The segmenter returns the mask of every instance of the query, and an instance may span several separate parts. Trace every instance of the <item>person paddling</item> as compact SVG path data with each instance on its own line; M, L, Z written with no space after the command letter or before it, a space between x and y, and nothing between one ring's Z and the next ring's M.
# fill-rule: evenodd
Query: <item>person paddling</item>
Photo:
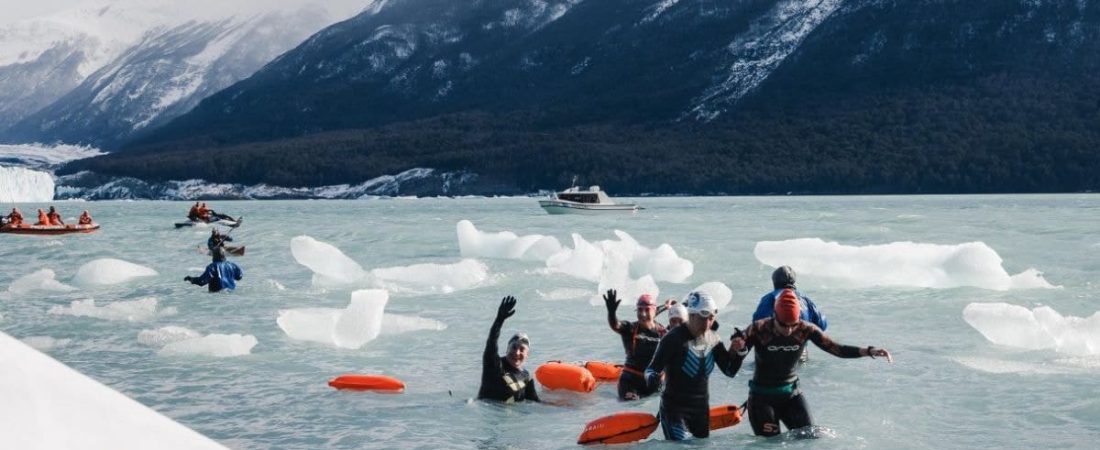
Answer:
M24 219L22 214L17 208L13 208L11 212L7 217L7 221L10 226L17 227L23 224Z
M518 333L509 338L506 356L498 356L497 343L503 323L508 318L515 314L516 299L512 296L507 296L502 299L488 337L483 354L483 364L478 399L498 401L509 403L524 401L540 402L533 378L523 366L528 358L531 341L525 333Z
M94 223L90 214L88 210L84 210L78 219L78 225L91 225Z
M40 226L49 226L50 222L49 218L46 213L43 209L39 208L37 211L37 215L38 219L35 225Z
M755 371L749 384L750 392L747 404L748 414L754 433L759 436L774 436L780 434L780 422L790 430L812 425L812 420L805 400L800 389L798 376L795 371L807 340L825 351L840 358L883 357L890 363L893 358L886 349L873 347L855 347L836 343L817 326L800 318L801 312L799 298L792 288L780 290L774 305L775 316L753 322L744 332L737 330L731 340L735 373L739 368L751 348L755 350Z
M200 286L208 286L208 292L218 292L224 289L234 290L236 285L235 282L241 280L243 276L243 272L241 268L233 262L227 261L224 249L220 247L215 247L212 252L212 261L206 268L204 272L201 276L197 277L188 276L184 277L184 281Z
M654 320L658 307L650 294L643 294L637 299L635 307L637 322L619 321L616 316L616 310L620 303L615 290L609 289L603 297L607 310L607 320L611 330L619 334L626 354L626 359L617 385L619 400L636 400L651 395L659 389L659 384L651 387L645 381L644 371L656 350L661 338L666 332L665 328Z

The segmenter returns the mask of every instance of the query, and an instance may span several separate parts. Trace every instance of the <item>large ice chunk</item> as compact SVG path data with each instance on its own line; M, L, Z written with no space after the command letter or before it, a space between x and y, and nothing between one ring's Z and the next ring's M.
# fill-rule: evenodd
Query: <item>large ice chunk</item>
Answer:
M536 234L532 235L518 236L514 233L507 231L492 233L478 231L470 220L460 220L456 226L460 250L463 257L472 258L488 258L515 259L537 261L544 261L552 255L561 251L561 245L556 238Z
M88 286L117 284L126 282L138 277L151 276L156 276L157 272L150 268L114 258L101 258L86 263L78 269L73 281L78 284Z
M193 330L179 326L167 326L154 330L142 330L138 335L138 342L145 345L158 347L162 347L170 343L202 337L201 334Z
M384 307L388 300L388 293L383 290L371 290L353 291L351 301L345 309L325 308L307 308L280 310L277 320L278 326L292 339L321 343L339 348L356 349L375 339L381 333L391 334L419 330L441 330L445 328L444 324L430 319L384 314Z
M250 354L253 347L257 346L258 340L252 335L230 334L211 334L205 336L180 340L168 343L157 354L163 356L194 355L221 357L230 357L246 355Z
M1050 307L1043 306L1030 310L1024 307L1003 303L971 303L963 311L963 318L988 340L996 344L1032 350L1051 349L1074 356L1091 356L1100 355L1100 311L1087 318L1063 316Z
M572 249L567 248L547 259L546 264L550 271L564 274L589 281L598 282L604 266L604 255L601 250L584 239L581 235L574 233L572 237L574 244Z
M176 314L177 310L173 307L167 307L158 311L157 306L158 300L152 297L129 301L118 301L101 306L97 306L94 299L77 300L72 302L69 307L61 306L54 306L48 310L48 314L69 315L80 317L89 317L107 320L127 321L132 322L147 321L159 316L166 316Z
M731 302L733 294L731 289L723 283L719 282L707 282L694 289L696 290L708 293L715 301L716 304L719 311L723 311Z
M396 292L417 294L434 293L450 293L455 291L468 289L482 285L489 279L488 267L482 262L472 259L465 259L455 264L440 264L430 263L396 267L374 269L369 272L371 284L376 287Z
M22 277L14 281L9 286L8 290L14 294L25 294L37 290L47 291L64 292L77 290L76 288L62 283L55 279L55 274L53 270L44 268Z
M763 263L775 267L782 265L792 266L799 275L828 279L849 287L896 286L939 288L970 286L996 290L1023 288L1054 288L1037 271L1029 270L1011 277L1002 266L1002 258L992 249L981 241L954 245L946 245L906 242L896 242L882 245L850 246L814 238L803 238L783 241L765 241L757 243L754 250L755 257Z
M313 285L320 287L336 287L353 285L361 281L365 274L363 268L333 245L316 240L312 237L303 235L291 239L291 251L293 256L298 263L305 266L314 272Z

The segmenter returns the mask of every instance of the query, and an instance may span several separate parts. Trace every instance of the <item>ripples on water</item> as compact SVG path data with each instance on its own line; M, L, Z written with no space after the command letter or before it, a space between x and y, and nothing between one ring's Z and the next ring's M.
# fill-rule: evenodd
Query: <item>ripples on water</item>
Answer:
M468 400L476 395L482 347L499 298L510 293L520 298L517 315L505 324L502 336L522 329L532 337L531 369L544 360L621 360L620 340L607 329L604 310L589 304L598 283L548 271L541 261L480 258L489 274L483 282L447 293L427 288L392 293L385 312L440 321L447 328L383 335L356 350L292 340L275 324L281 309L347 307L352 288L313 286L313 273L291 255L291 239L302 234L335 246L366 271L419 264L453 265L461 261L455 224L466 218L482 231L552 236L569 248L573 232L590 242L617 239L611 230L620 229L651 250L666 242L695 268L683 283L657 281L661 298L681 296L703 282L720 281L730 288L734 299L718 316L724 332L747 323L758 298L770 287L770 267L753 255L758 243L813 238L859 250L905 241L948 248L978 241L1002 261L993 268L983 262L975 276L1011 276L1035 268L1053 288L990 287L949 278L939 285L897 282L908 260L850 261L813 250L824 271L803 274L798 285L818 302L830 319L830 334L842 343L889 347L898 362L835 359L817 350L801 371L803 388L817 427L768 440L753 437L747 422L687 447L818 448L1013 448L1090 447L1100 433L1100 405L1093 394L1100 386L1097 356L994 345L962 317L967 304L1001 302L1030 310L1044 304L1066 317L1087 318L1096 312L1100 210L1096 196L803 197L639 199L648 209L634 216L578 217L545 215L531 199L449 199L333 201L210 202L216 209L250 218L233 236L248 247L248 256L237 259L246 272L237 293L212 295L182 282L183 275L195 275L207 262L194 248L209 235L209 229L174 230L170 224L184 215L188 204L165 202L57 203L67 216L87 207L105 227L96 235L47 238L0 235L4 254L0 279L0 329L34 344L56 358L234 449L388 448L571 448L587 420L622 410L656 411L658 399L619 404L610 384L588 395L541 391L542 396L566 406L485 404ZM158 356L158 348L137 341L140 331L182 326L201 334L254 335L258 342L248 355L226 358L203 355ZM100 287L73 284L78 266L100 258L115 258L154 269L157 275ZM176 314L151 314L131 320L48 313L52 308L71 309L74 301L92 299L99 306L157 298L157 308L173 308ZM325 385L329 377L348 372L382 373L402 378L409 388L401 395L338 392ZM731 380L716 372L711 381L712 403L742 403L749 371ZM79 290L6 291L12 282L42 269L54 270L57 282L75 285ZM900 246L874 257L903 256L919 247ZM643 448L684 448L654 439L638 445ZM887 288L873 281L890 277ZM799 256L798 246L782 250Z

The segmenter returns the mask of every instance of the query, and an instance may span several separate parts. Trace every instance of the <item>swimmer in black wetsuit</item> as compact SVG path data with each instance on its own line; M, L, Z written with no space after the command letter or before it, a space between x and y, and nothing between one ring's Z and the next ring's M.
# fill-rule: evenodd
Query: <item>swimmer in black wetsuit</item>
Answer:
M755 349L756 368L753 378L749 383L750 393L747 406L749 419L755 434L759 436L774 436L780 433L780 421L789 430L812 425L812 418L799 388L798 377L795 370L806 342L810 341L826 352L842 358L884 357L892 363L892 357L886 349L871 347L862 348L836 343L821 331L816 325L800 319L799 300L793 289L785 289L776 296L774 317L756 321L742 334L739 329L732 339L731 346L733 351L734 371L738 370L750 349Z
M650 386L656 386L660 381L661 372L666 375L666 384L663 392L658 416L666 440L686 440L689 432L697 438L709 437L709 396L708 377L716 365L726 376L733 377L736 372L732 358L718 335L712 329L717 311L715 301L707 294L700 291L692 291L683 302L689 312L688 321L668 332L660 342L653 358L646 370L646 379Z
M508 296L503 298L490 331L483 355L483 366L478 399L494 400L509 403L521 401L540 401L535 388L535 384L529 372L522 368L528 357L530 342L526 334L518 333L509 340L507 354L502 357L498 355L497 343L503 322L515 313L516 298Z
M640 295L636 303L637 322L619 321L616 316L616 310L620 303L615 290L609 289L603 297L607 308L607 318L610 328L620 335L627 356L618 383L618 395L620 400L636 400L653 394L660 387L659 383L651 387L645 382L644 371L654 354L661 338L666 332L665 328L654 320L657 312L657 304L649 294Z

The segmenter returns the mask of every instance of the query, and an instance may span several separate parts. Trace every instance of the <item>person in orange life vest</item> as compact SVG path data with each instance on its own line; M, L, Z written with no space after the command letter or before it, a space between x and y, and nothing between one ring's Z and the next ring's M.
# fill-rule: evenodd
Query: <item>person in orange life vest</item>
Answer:
M8 222L11 226L18 226L22 224L24 219L21 213L17 208L13 208L11 213L7 216Z
M38 222L34 225L45 226L50 226L50 221L46 213L40 207L37 211L38 215Z
M191 206L187 216L189 220L196 221L201 220L200 211L200 203L195 201L195 204Z
M77 221L81 225L91 225L93 222L89 212L86 210L84 210Z
M620 400L636 400L653 394L660 388L660 384L650 386L645 382L644 371L666 331L664 327L655 321L657 306L652 296L648 294L641 295L636 302L636 322L619 321L616 316L616 310L621 301L617 297L617 292L610 288L603 297L607 310L607 320L611 329L620 335L627 356L618 383L618 396Z
M65 225L60 215L53 206L50 206L47 214L48 220L50 225L57 226Z

